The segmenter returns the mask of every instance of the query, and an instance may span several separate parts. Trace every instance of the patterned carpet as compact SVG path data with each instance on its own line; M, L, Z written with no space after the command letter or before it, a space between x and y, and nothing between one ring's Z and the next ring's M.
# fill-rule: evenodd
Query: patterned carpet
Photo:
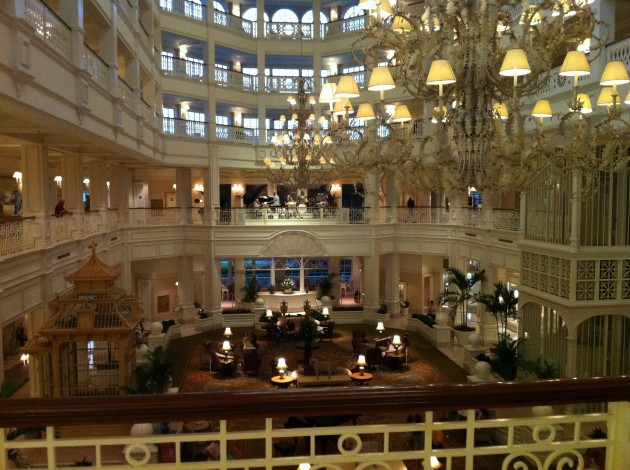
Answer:
M219 372L209 370L210 360L210 353L203 348L203 340L207 338L217 342L221 339L219 331L182 339L187 339L188 352L184 369L181 375L180 392L189 392L225 390L252 390L272 387L270 378L277 374L275 367L278 357L285 357L290 370L298 368L303 359L303 350L298 348L295 342L284 341L269 344L261 335L259 351L261 359L260 371L257 377L247 377L239 369L233 374L226 376ZM464 371L454 365L442 354L419 337L411 334L411 346L408 362L399 369L393 370L384 366L379 370L373 371L374 377L371 384L393 386L410 386L449 382L461 382L467 380ZM352 350L351 333L352 327L343 327L336 328L333 340L317 342L313 351L313 357L322 361L331 361L335 366L356 369L356 356ZM241 338L245 330L234 329L234 338Z

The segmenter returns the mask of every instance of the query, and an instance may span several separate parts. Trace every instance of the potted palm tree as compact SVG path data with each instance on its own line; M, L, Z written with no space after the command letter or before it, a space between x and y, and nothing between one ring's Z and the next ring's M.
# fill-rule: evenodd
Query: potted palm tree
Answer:
M454 324L454 330L459 344L464 345L464 338L476 329L468 325L468 308L470 300L476 298L472 291L478 283L486 280L485 270L483 269L469 275L454 267L448 267L448 286L445 292L440 295L442 305L448 305L450 308L450 314L451 320ZM452 291L452 286L456 289Z
M328 306L331 304L331 300L335 298L332 292L333 290L333 280L336 275L334 274L329 274L328 276L320 281L318 285L318 293L316 298L322 302L322 305Z
M518 300L514 289L510 288L502 282L498 282L494 284L495 290L489 294L483 294L478 297L478 301L485 306L486 311L495 318L497 325L497 331L500 333L506 333L507 329L507 323L508 319L516 319L518 314Z

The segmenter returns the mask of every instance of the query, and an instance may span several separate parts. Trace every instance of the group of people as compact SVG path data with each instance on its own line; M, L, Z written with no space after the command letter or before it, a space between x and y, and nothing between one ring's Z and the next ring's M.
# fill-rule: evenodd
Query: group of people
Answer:
M22 211L22 196L21 192L16 188L11 195L4 193L0 199L0 216L4 214L4 205L13 204L14 207L13 212L14 215L19 215Z

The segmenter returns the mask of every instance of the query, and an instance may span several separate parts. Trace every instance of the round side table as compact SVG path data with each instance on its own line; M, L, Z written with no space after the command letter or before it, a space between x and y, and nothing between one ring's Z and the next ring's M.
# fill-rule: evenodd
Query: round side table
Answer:
M366 372L355 372L351 374L351 380L357 385L361 386L365 385L370 382L373 377L374 376L370 373Z

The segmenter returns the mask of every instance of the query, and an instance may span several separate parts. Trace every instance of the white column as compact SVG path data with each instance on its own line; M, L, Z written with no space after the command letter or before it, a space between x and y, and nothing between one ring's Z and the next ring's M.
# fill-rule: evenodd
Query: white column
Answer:
M234 257L234 294L237 298L241 299L243 295L241 290L245 285L245 280L244 259L241 257ZM273 278L273 268L272 270L272 280Z
M385 301L388 308L388 312L395 315L400 312L399 292L400 270L400 258L398 253L392 253L387 257L385 287L386 285L386 297Z
M304 259L300 257L299 263L300 261L299 280L299 291L305 291L305 276L304 263Z
M178 278L178 287L177 291L178 297L178 305L182 307L178 314L178 322L183 324L190 323L195 320L196 310L194 307L194 288L193 265L192 257L188 256L181 256L178 260L179 267Z
M180 224L186 224L188 220L188 216L189 208L192 207L191 169L187 168L176 168L176 191L177 205L180 210ZM204 194L206 191L204 186L204 188ZM205 202L205 194L204 197L204 204Z
M107 207L107 168L103 160L94 160L89 162L88 167L88 176L90 180L89 192L90 194L90 210L95 211L104 211Z
M50 198L49 184L53 177L49 177L48 166L48 147L44 145L25 145L21 147L21 161L23 178L21 191L22 193L22 214L25 216L42 216L53 212L55 203Z
M363 271L364 278L363 285L363 292L365 293L364 302L364 309L367 311L376 311L379 306L379 287L380 257L378 253L373 253L372 255L364 257L365 265Z
M68 212L75 213L79 213L83 211L82 194L82 159L80 154L65 154L61 159L62 193L65 203L64 207Z

